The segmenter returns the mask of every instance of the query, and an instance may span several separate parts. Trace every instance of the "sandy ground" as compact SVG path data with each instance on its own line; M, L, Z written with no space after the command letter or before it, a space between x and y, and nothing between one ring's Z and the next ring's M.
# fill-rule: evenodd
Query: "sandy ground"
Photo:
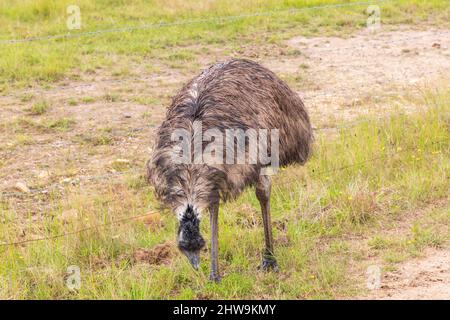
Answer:
M297 37L288 41L289 45L301 51L308 59L302 63L307 65L308 76L309 82L315 84L308 90L300 92L316 119L326 119L332 115L339 114L340 118L350 119L365 113L382 112L389 112L393 105L400 103L399 93L406 92L416 96L421 95L421 88L432 87L440 82L442 78L448 77L450 66L450 30L430 30L418 31L404 28L394 31L381 31L374 33L366 31L362 31L346 39L334 37L321 37L311 38ZM276 71L290 70L294 64L290 61L272 61L267 64ZM392 97L390 103L361 103L388 96ZM408 110L414 107L402 105Z
M115 159L128 159L135 171L143 171L143 165L150 152L148 148L156 126L162 121L169 99L184 82L200 71L192 69L192 74L180 73L174 69L158 75L143 75L138 79L125 79L113 80L98 76L85 82L73 83L50 90L38 90L34 93L36 98L45 98L51 102L52 107L48 114L39 118L71 118L76 122L67 132L42 132L27 128L34 142L14 145L15 133L12 124L0 130L0 145L9 147L0 149L0 191L5 195L13 197L15 210L44 212L46 207L32 198L35 193L43 193L53 190L63 190L64 183L83 184L84 188L97 188L101 185L96 178L112 174L110 163ZM450 71L450 30L444 29L413 30L409 27L402 27L394 31L384 30L374 33L362 31L348 38L322 37L311 38L295 37L287 41L283 50L296 52L292 54L279 55L279 50L254 56L255 48L244 46L241 56L258 60L282 77L295 79L293 86L305 100L315 127L327 126L336 121L349 121L363 114L376 113L386 117L396 106L408 111L422 106L410 102L404 96L420 97L425 87L435 89L448 83ZM385 299L441 298L449 300L450 280L450 255L448 251L430 251L426 258L406 263L397 272L384 275L382 288L374 292L370 298ZM0 98L0 122L5 123L28 115L27 110L34 101L23 102L23 93L18 92ZM86 135L94 135L106 128L110 130L113 141L109 146L87 147L78 141ZM23 181L35 192L29 195L31 201L26 202L27 196L14 198L16 193L11 187L18 181ZM231 58L215 48L216 55L199 57L204 67L216 61ZM146 105L134 99L139 96L157 98L157 102ZM43 171L48 171L51 178L48 183L42 183L38 177ZM106 94L119 93L119 99L104 99ZM78 105L70 105L69 100L78 98ZM82 97L94 98L89 102L82 102Z
M401 265L396 272L389 272L382 276L381 288L374 291L364 299L373 299L414 300L418 299L423 300L437 299L442 300L450 300L450 252L448 248L445 250L428 250L424 258L412 260Z

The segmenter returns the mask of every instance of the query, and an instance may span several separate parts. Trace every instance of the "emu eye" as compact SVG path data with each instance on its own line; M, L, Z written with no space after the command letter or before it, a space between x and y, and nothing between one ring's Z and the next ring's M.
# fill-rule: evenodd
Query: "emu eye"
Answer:
M171 196L175 197L179 197L184 196L184 192L183 189L179 188L174 188L170 189L170 192Z
M172 187L170 191L173 195L178 196L180 196L184 194L184 192L182 188L178 186L173 186L175 187Z

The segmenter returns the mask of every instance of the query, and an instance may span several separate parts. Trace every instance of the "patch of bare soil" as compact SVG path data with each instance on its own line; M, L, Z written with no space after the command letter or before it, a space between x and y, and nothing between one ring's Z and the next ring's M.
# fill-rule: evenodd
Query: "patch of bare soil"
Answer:
M157 245L150 249L139 249L134 252L133 257L133 261L136 263L141 263L156 264L156 265L169 263L171 259L174 254L174 246L172 242L168 242L161 244Z
M406 300L413 299L430 300L428 299L450 300L450 250L441 250L431 249L426 252L426 257L409 261L400 266L397 271L387 273L383 276L381 289L373 290L372 294L365 298L370 299L395 299Z
M388 111L399 99L395 96L409 91L413 95L420 95L420 89L424 86L434 87L443 78L448 77L450 66L450 29L432 29L420 31L404 27L394 31L381 30L373 33L365 30L353 35L349 38L327 37L316 37L312 38L296 37L288 41L288 45L298 50L301 54L298 58L268 59L265 64L275 72L308 73L308 82L314 84L306 89L301 87L299 94L304 97L312 113L318 118L325 119L334 114L344 118L352 118L356 115L375 110L366 110L367 105L374 108L373 104L360 104L366 100L375 100L379 97L392 95L394 99L388 103L376 105L377 111Z

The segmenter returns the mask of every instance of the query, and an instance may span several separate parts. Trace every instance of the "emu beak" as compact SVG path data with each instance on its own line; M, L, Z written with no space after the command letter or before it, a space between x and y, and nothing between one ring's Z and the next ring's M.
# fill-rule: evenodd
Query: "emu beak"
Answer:
M200 255L199 251L193 252L195 251L183 251L183 252L186 256L191 264L195 270L198 270L199 268L200 259Z

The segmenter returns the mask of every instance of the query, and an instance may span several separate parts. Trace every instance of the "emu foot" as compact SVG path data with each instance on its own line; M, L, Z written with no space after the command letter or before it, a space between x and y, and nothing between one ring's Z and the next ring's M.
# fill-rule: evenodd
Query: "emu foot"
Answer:
M210 281L212 281L218 283L221 281L221 277L217 274L215 273L211 273L210 275L210 279L209 277Z
M275 257L272 255L264 255L262 263L258 268L259 270L268 271L272 270L276 272L279 272L279 268Z

